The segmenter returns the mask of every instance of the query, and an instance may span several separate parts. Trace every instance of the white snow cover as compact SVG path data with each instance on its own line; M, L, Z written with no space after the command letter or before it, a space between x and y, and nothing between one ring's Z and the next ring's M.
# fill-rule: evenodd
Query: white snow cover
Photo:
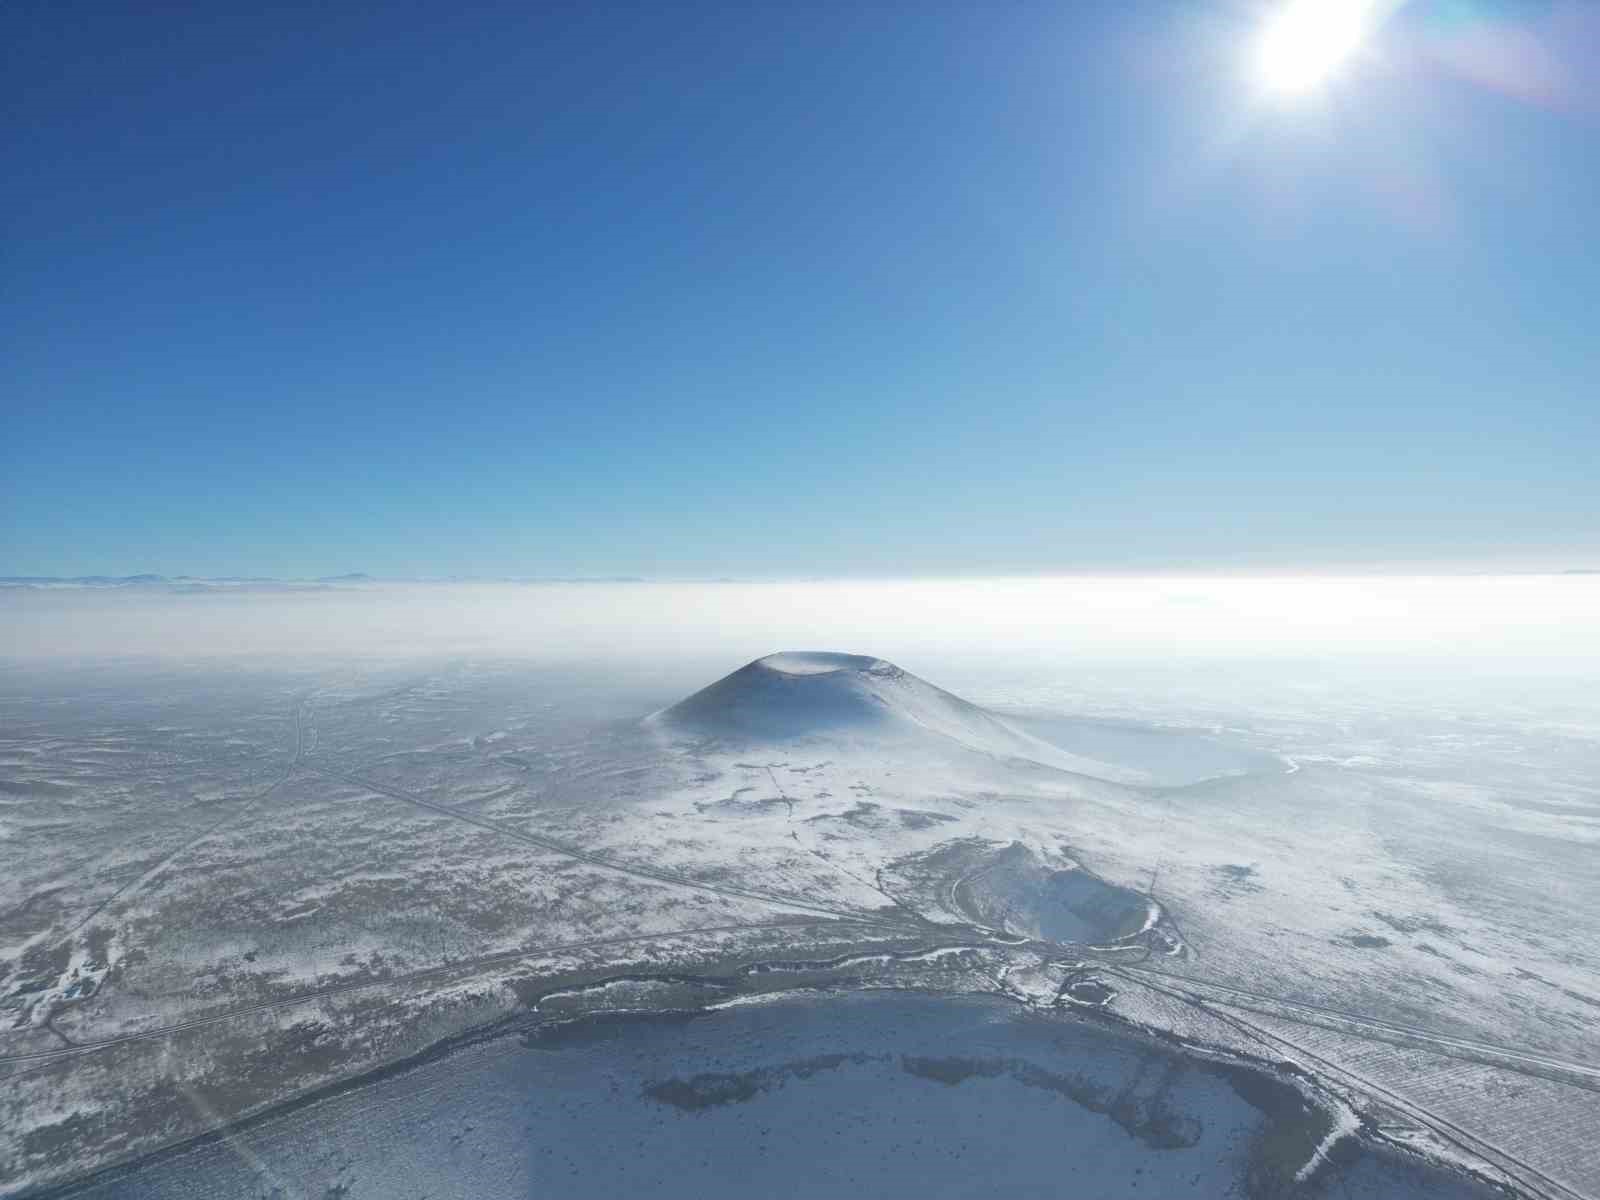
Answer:
M1115 768L1066 752L1018 729L989 712L882 659L863 655L814 651L784 651L758 659L649 719L654 724L729 741L798 742L825 739L832 745L858 743L869 738L877 744L936 735L997 758L1029 760L1072 772L1106 777L1115 774Z

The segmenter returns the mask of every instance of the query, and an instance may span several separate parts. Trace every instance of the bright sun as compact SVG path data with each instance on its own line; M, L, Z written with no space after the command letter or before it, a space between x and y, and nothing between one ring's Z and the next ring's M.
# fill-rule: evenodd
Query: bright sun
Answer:
M1264 88L1279 94L1304 94L1319 88L1359 48L1367 32L1372 14L1371 0L1285 0L1263 27L1256 49L1256 72Z

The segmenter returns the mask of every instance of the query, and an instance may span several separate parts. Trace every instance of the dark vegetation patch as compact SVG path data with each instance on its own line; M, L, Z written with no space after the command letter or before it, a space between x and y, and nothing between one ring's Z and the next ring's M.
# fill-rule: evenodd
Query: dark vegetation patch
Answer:
M621 1038L629 1027L640 1024L686 1025L707 1015L704 1011L673 1010L660 1012L606 1012L585 1014L572 1020L552 1022L527 1031L520 1038L521 1045L526 1049L551 1051L599 1045Z
M954 1087L971 1078L990 1079L1008 1077L1026 1086L1057 1094L1092 1112L1108 1116L1135 1139L1154 1149L1180 1149L1195 1146L1205 1129L1199 1117L1175 1110L1170 1103L1171 1088L1187 1070L1178 1059L1160 1056L1164 1068L1155 1089L1147 1096L1136 1093L1144 1072L1120 1090L1084 1076L1056 1073L1020 1059L902 1056L902 1069L914 1076Z
M993 850L997 844L981 838L962 838L942 842L934 849L897 858L879 870L879 884L890 890L899 898L912 905L943 906L947 901L947 892L951 881L962 877L981 863L981 855L987 850Z
M29 895L20 905L0 915L0 924L6 924L29 916L36 907L43 906L44 902L65 893L66 889L60 885L42 889ZM48 906L52 912L61 912L62 904L58 900Z
M730 811L747 814L762 814L786 807L792 802L783 797L770 797L750 799L742 798L737 792L731 796L712 802L701 802L696 804L697 811L704 812L709 810ZM755 789L740 789L741 793Z
M1235 1064L1217 1063L1211 1069L1228 1081L1234 1092L1264 1115L1266 1121L1252 1143L1246 1184L1249 1195L1263 1200L1293 1193L1295 1178L1333 1128L1332 1116L1309 1102L1296 1086L1265 1071Z
M831 814L823 814L805 819L807 823L836 820L841 820L863 829L870 829L880 827L883 822L879 816L881 806L871 802L857 801L852 808L841 813Z
M835 1070L847 1064L861 1065L882 1057L855 1053L851 1054L827 1054L743 1072L705 1073L648 1084L643 1089L643 1096L691 1112L747 1101L792 1079L806 1080L823 1071Z
M104 1121L97 1122L79 1112L75 1112L62 1120L33 1128L21 1136L21 1150L23 1155L28 1157L48 1155L62 1148L82 1144L101 1133Z
M1382 949L1387 948L1393 944L1389 939L1378 935L1364 934L1352 934L1336 940L1337 942L1357 948L1368 949Z
M114 932L109 926L91 925L85 934L85 938L90 957L103 963L109 961L109 951Z
M1215 878L1212 888L1213 892L1225 898L1242 894L1257 893L1262 890L1262 885L1258 882L1254 866L1237 864L1222 864L1213 868L1212 873Z
M808 974L827 973L872 959L879 959L899 963L909 956L922 954L924 949L906 946L903 942L870 946L864 945L852 951L825 959L765 959L751 963L744 969L747 975L758 976L776 973L793 974ZM971 950L975 947L942 947L948 949Z
M940 823L955 822L960 818L947 814L920 810L898 809L896 813L903 827L916 830L928 828Z
M320 1021L311 1020L300 1022L280 1032L273 1042L244 1053L242 1067L236 1074L247 1077L253 1070L269 1077L286 1062L292 1062L298 1071L313 1071L321 1075L334 1069L344 1060L345 1048L335 1035Z
M1372 909L1372 916L1395 931L1404 934L1427 932L1446 938L1451 937L1458 931L1432 918L1417 916L1400 916Z
M21 957L19 964L19 973L54 980L67 970L73 954L73 948L70 942L63 942L55 945L36 943L30 946Z
M1592 1007L1600 1008L1600 1000L1586 994L1573 990L1528 970L1516 967L1515 972L1519 978L1539 983L1547 987L1553 988L1569 998Z
M818 763L808 765L788 766L787 768L791 773L801 775L806 775L813 772L822 770L832 765L832 760L825 760Z
M600 976L584 983L527 990L521 997L529 1007L539 1008L547 1001L570 1001L581 1007L587 999L604 1006L606 990L615 985L631 984L658 989L653 1011L663 1011L706 1000L705 992L723 992L734 986L730 981L710 976L698 976L667 973L620 973ZM593 1010L602 1013L609 1011L603 1007Z

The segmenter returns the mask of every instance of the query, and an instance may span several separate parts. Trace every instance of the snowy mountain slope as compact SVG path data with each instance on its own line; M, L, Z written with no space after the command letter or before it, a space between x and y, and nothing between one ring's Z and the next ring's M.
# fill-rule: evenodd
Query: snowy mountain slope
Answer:
M1073 814L1104 807L1136 813L1149 796L1097 775L1105 765L1066 753L1011 726L987 711L878 657L821 652L785 652L756 660L644 721L681 766L680 784L652 794L652 820L660 822L654 852L686 869L705 869L712 860L836 903L913 912L926 921L981 924L1014 935L1097 942L1141 934L1160 923L1160 906L1138 891L1098 878L1079 863L1060 833ZM637 836L639 813L621 827Z
M728 744L825 742L834 747L867 744L877 747L906 742L938 743L939 738L999 759L1021 759L1096 778L1123 781L1130 775L1125 768L1070 753L1020 730L987 711L884 660L863 655L812 651L775 653L756 660L647 720L666 731L710 738Z

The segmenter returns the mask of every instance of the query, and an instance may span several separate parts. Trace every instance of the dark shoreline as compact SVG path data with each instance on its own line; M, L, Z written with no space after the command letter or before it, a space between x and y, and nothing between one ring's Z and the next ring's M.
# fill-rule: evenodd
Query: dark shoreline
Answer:
M521 1047L533 1048L542 1037L605 1036L606 1028L643 1023L691 1022L716 1018L719 1010L709 1004L644 1010L599 1010L552 1016L526 1011L444 1038L409 1056L290 1097L220 1127L65 1181L15 1195L16 1200L63 1200L128 1179L316 1105L416 1071L473 1047L515 1037ZM1135 1025L1098 1009L1040 1012L1007 995L905 986L896 992L953 1002L972 1001L1008 1006L1019 1016L1046 1021L1068 1021L1118 1042L1142 1044L1222 1077L1242 1099L1275 1121L1291 1103L1321 1117L1325 1112L1316 1077L1298 1064L1221 1050L1164 1030ZM1458 1164L1441 1162L1387 1140L1365 1122L1356 1134L1341 1140L1312 1174L1308 1187L1324 1172L1353 1164L1364 1152L1393 1160L1409 1171L1442 1174L1507 1197L1521 1194ZM749 966L742 962L696 975L638 972L600 976L578 986L593 986L621 978L726 987ZM824 1003L868 994L860 987L799 985L766 993L794 1003ZM542 995L562 989L547 980ZM1260 1192L1261 1197L1288 1193L1275 1188Z

